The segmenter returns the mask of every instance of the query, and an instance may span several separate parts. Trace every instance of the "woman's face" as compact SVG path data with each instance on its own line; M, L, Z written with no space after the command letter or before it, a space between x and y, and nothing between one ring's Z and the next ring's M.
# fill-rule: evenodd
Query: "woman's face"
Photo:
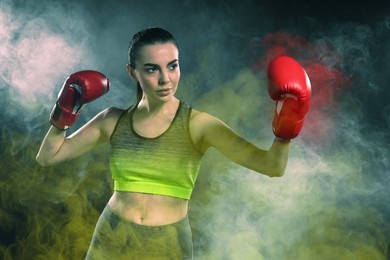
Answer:
M138 81L143 91L144 95L151 101L153 100L167 102L173 97L177 89L180 78L180 71L178 57L178 49L173 43L165 43L163 44L147 45L141 48L136 63L136 68L134 69L128 66L129 73L135 81Z

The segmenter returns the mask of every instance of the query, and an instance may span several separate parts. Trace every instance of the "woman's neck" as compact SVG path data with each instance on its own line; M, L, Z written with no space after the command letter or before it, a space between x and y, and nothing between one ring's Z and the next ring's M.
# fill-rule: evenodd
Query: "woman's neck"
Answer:
M148 99L144 96L138 104L137 109L139 111L141 111L150 115L170 113L177 110L178 104L180 101L175 97L171 99L167 102L157 102L159 101L154 102Z

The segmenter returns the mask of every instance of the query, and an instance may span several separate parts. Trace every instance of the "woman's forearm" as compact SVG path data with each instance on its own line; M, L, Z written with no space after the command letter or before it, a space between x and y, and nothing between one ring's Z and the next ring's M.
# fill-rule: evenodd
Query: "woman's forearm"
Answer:
M55 127L51 126L43 140L41 144L40 148L36 157L36 160L40 165L45 166L52 164L53 164L53 159L60 149L65 140L66 136L66 132L58 129Z
M291 147L290 140L291 139L284 139L276 137L275 138L271 147L267 153L269 161L272 162L272 169L270 169L270 173L269 176L274 177L278 177L283 176L287 165L289 155L290 145Z

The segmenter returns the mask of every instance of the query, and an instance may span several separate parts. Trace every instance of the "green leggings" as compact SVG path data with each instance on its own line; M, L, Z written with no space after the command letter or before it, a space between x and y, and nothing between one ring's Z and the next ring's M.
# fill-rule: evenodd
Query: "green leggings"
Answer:
M168 260L179 259L192 259L193 250L192 239L192 234L187 216L178 222L172 224L161 226L146 226L137 224L122 218L115 213L107 206L106 206L97 223L88 252L85 259L89 260L112 259L120 260L123 259L141 260L154 259Z

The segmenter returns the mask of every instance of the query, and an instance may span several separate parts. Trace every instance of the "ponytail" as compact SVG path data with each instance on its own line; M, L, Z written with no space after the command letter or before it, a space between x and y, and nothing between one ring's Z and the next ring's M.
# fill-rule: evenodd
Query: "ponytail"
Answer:
M143 91L139 83L140 82L137 82L137 86L136 93L137 105L141 100L143 95Z

